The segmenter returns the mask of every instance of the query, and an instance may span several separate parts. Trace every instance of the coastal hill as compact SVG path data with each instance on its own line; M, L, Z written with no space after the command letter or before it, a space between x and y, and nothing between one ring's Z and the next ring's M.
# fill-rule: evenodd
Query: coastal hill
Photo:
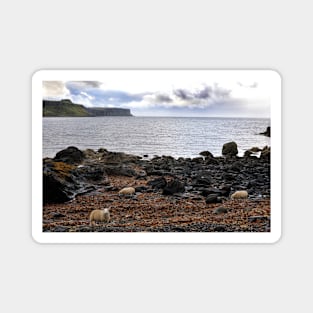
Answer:
M43 100L43 117L83 117L106 116L132 116L130 109L116 108L103 108L95 107L89 108L79 104L72 103L72 101L68 99L63 99L65 100L57 101Z

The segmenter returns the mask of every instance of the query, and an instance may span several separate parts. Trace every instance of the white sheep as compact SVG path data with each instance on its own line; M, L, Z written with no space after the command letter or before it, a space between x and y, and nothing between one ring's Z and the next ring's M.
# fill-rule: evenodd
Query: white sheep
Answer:
M89 220L90 218L90 225L92 226L98 222L104 223L108 223L110 220L110 213L108 208L105 208L101 210L99 209L93 210L90 215Z
M231 199L247 199L248 197L248 192L244 190L240 190L242 191L238 191L234 192L231 196Z
M120 195L118 196L122 196L122 195L126 196L130 196L135 194L135 188L131 187L126 187L122 189L121 189L118 194Z

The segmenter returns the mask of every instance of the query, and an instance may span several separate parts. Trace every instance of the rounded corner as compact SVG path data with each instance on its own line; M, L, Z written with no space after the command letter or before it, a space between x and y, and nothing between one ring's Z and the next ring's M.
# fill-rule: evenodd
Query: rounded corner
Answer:
M281 241L282 237L282 232L278 232L277 234L273 234L273 237L270 243L273 244L277 244Z
M41 242L40 239L36 236L38 235L32 232L31 237L32 241L37 244L42 244L42 240Z
M46 70L40 69L39 70L35 70L31 75L31 78L33 82L39 78L40 78L40 77L44 72Z
M271 75L275 78L273 79L277 79L281 85L283 79L282 76L282 75L279 70L275 69L269 69L268 71L270 74Z

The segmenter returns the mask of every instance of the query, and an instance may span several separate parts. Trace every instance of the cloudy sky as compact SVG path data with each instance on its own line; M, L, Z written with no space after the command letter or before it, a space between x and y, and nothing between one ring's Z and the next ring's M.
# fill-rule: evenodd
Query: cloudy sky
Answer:
M240 71L178 70L174 71L166 70L131 70L127 71L112 70L104 71L94 79L80 80L43 80L43 99L70 99L75 103L87 106L130 108L132 113L137 116L212 116L235 117L270 117L271 95L273 91L271 87L271 71Z

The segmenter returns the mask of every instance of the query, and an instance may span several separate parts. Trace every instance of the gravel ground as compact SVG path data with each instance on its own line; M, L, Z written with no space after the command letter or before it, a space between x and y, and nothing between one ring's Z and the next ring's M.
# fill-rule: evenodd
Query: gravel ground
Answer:
M238 200L226 200L221 203L207 204L204 197L186 193L177 195L165 196L159 191L149 189L132 197L122 197L118 196L118 190L127 186L146 186L146 181L136 179L132 177L116 176L109 177L112 188L100 189L95 192L79 196L69 202L61 204L48 204L43 207L43 232L50 232L270 232L270 198ZM111 218L110 223L91 227L89 221L90 212L95 209L106 208L110 208Z

